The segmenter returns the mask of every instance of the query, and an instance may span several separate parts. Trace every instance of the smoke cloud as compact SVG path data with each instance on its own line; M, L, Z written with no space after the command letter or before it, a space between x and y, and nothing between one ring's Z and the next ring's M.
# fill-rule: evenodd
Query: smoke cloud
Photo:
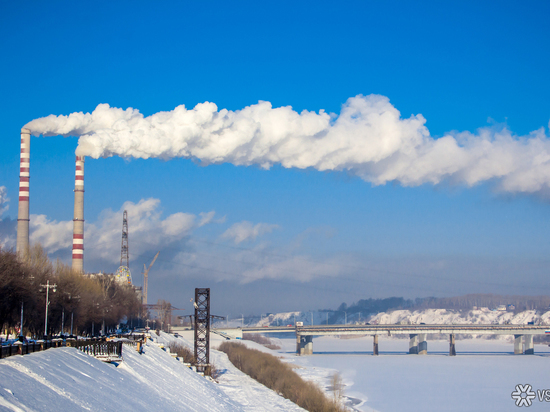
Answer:
M550 142L544 128L532 132L527 136L516 136L506 127L488 127L479 129L476 133L464 132L450 132L439 138L431 137L421 114L403 118L387 97L378 95L360 96L348 98L339 115L308 111L296 112L290 107L273 108L269 102L260 102L237 111L219 110L214 103L204 102L188 110L183 104L168 112L161 112L145 117L136 109L113 108L106 104L101 104L91 113L73 113L67 116L52 115L32 121L25 126L35 135L79 136L77 154L96 158L113 156L168 159L179 157L197 160L205 164L226 162L242 166L257 165L266 169L277 163L286 168L314 168L320 171L345 171L377 186L396 181L405 186L416 186L426 183L437 184L443 181L469 186L493 179L501 191L533 193L545 191L550 185Z

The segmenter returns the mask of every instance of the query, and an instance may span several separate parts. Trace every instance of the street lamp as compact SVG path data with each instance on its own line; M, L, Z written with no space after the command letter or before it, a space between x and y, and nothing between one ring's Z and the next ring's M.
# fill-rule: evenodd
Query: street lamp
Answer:
M345 315L345 325L347 325L347 312L344 311Z
M20 327L20 331L19 338L20 342L22 342L24 341L23 330L23 299L21 302L21 316Z
M45 322L44 339L47 340L47 330L48 316L49 298L49 293L50 287L54 293L56 290L57 285L55 284L51 285L49 284L49 280L47 280L47 284L45 285L41 285L42 288L46 288L46 296L45 317Z
M73 300L77 300L76 301L80 300L80 296L74 296L69 292L65 292L63 293L67 296L63 300L62 306L63 311L62 312L62 328L61 332L63 336L64 335L65 313L65 309L67 305L71 308L71 323L70 336L74 335L73 334L73 329L74 311Z

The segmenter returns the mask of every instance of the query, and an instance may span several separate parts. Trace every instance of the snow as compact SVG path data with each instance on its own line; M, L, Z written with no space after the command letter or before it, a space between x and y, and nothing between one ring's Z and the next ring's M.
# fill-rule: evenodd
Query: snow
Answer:
M211 341L210 362L217 368L223 371L222 375L217 379L219 383L219 388L231 398L239 403L245 411L256 411L260 412L279 411L305 411L292 402L278 395L274 392L243 373L233 366L225 353L211 349L217 347L224 339L214 334L211 334ZM180 333L179 337L175 339L172 335L161 333L158 341L166 345L174 341L192 348L193 331ZM265 351L270 353L270 350L260 345L254 344Z
M408 355L408 340L379 339L380 356L372 356L372 338L340 339L333 337L318 337L313 340L314 356L295 356L295 339L281 339L283 346L281 352L287 360L299 367L294 370L303 377L314 381L324 388L328 387L330 376L336 371L340 372L346 386L345 394L359 411L388 411L409 410L436 411L464 411L471 410L498 411L517 410L511 394L517 384L531 384L534 391L550 388L550 383L547 377L550 366L550 348L546 345L535 345L535 355L513 355L513 344L495 340L468 339L456 341L457 357L448 357L449 341L428 341L428 355ZM532 410L541 410L550 406L537 400L532 405Z
M123 411L161 410L172 411L304 411L292 403L252 380L223 359L224 353L214 357L224 371L220 384L213 383L185 366L153 342L149 342L144 348L144 352L141 356L132 347L124 346L123 353L124 360L118 366L102 362L73 348L58 348L22 356L15 356L0 360L0 409L16 411L56 411L60 410Z
M341 373L345 386L346 402L357 411L394 411L398 410L449 411L481 410L486 411L511 411L517 409L511 395L517 384L531 384L534 391L549 389L550 348L545 344L535 344L535 355L513 355L513 343L492 338L456 340L457 357L448 357L449 344L447 340L428 340L428 355L408 355L408 339L379 336L380 356L372 356L372 337L313 337L313 356L299 356L295 354L296 339L292 333L283 338L272 339L283 348L274 352L252 341L241 341L247 346L273 354L292 364L298 374L319 384L330 395L329 380L335 372ZM0 410L24 411L83 410L112 410L129 411L152 410L177 411L299 411L303 410L239 371L229 362L225 354L214 349L225 339L215 334L211 335L211 361L222 373L216 384L186 367L159 346L175 341L192 347L193 332L187 331L177 338L164 333L148 342L142 355L127 345L123 351L124 360L118 365L104 363L73 348L58 348L23 356L15 356L0 360ZM402 311L375 315L370 319L378 322L443 323L550 323L550 311L541 315L533 310L517 314L481 309L461 313L446 310ZM270 316L282 323L294 318L294 312ZM541 410L549 405L535 398L531 410ZM296 319L306 321L311 313L296 314ZM314 315L314 322L320 321L325 312Z
M378 324L393 324L404 323L417 324L421 323L432 324L525 324L532 322L546 324L550 324L550 312L539 314L534 310L528 310L515 314L511 312L492 310L485 308L461 312L452 310L442 309L428 309L420 311L398 310L387 313L381 313L373 316L368 319L369 323Z

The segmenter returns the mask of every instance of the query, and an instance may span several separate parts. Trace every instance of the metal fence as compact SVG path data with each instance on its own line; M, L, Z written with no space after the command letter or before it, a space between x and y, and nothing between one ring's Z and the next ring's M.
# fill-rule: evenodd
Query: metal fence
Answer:
M72 346L89 355L99 358L103 358L103 357L111 359L115 358L122 359L122 349L123 341L108 341L104 340L100 341L90 341L76 340L71 342L69 341L67 342L67 346Z
M135 347L140 352L145 339L145 335L116 335L121 340L109 341L104 337L79 339L69 338L64 340L59 338L50 340L42 340L22 343L18 341L10 344L5 344L0 347L0 359L16 355L23 355L46 350L51 348L66 347L73 347L85 353L100 359L109 361L113 360L122 359L122 348L123 344L129 345Z
M15 342L11 344L2 345L0 352L0 359L15 355L23 355L52 348L65 346L62 339L55 339L51 340L41 341L22 343L23 342Z

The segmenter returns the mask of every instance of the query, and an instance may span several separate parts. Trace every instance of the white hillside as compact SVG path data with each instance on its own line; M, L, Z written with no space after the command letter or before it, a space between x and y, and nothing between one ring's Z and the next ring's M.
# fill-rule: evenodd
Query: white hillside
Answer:
M417 324L421 323L432 324L523 324L531 322L550 325L550 311L542 313L534 310L524 311L516 314L512 312L492 310L485 308L466 311L461 311L442 309L428 309L412 311L408 310L398 310L359 317L357 313L350 313L337 319L336 324L363 324L367 322L373 324ZM289 324L294 325L294 321L303 322L305 326L312 324L317 325L326 324L328 319L333 313L328 312L309 311L307 312L287 312L271 314L260 319L256 322L250 322L255 326L281 326Z
M515 314L512 312L490 310L486 308L483 308L464 312L442 309L427 309L419 311L399 310L388 313L382 313L369 317L368 322L372 324L397 324L401 323L418 324L420 323L433 324L526 324L533 321L537 324L550 324L550 312L541 314L534 310L525 311Z
M15 356L0 360L0 410L23 411L126 411L131 412L151 410L174 411L298 411L303 410L240 372L229 363L225 354L216 351L212 354L223 373L219 384L210 381L188 368L154 343L148 341L141 356L133 348L125 346L123 350L124 361L117 366L100 361L73 348L57 348L22 356ZM164 341L174 338L164 334Z

